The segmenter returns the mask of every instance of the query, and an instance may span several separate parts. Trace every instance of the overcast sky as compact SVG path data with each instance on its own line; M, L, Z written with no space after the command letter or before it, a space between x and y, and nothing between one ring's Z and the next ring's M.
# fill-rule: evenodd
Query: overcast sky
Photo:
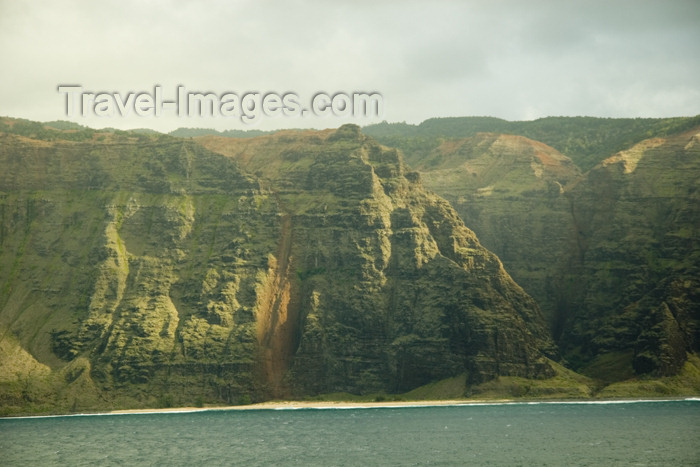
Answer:
M166 132L179 127L241 128L334 127L350 120L361 125L381 120L417 123L432 117L484 115L513 120L529 120L552 115L618 117L658 117L700 115L700 1L609 0L605 1L333 1L327 0L273 1L24 1L0 0L0 115L42 120L68 119L94 127L151 128ZM163 100L175 99L178 84L189 92L237 93L296 93L303 106L318 92L377 92L383 96L383 116L374 119L321 117L263 117L248 125L233 116L186 118L164 110L160 116L86 116L66 116L66 94L58 93L58 85L80 85L86 92L149 93L160 84Z

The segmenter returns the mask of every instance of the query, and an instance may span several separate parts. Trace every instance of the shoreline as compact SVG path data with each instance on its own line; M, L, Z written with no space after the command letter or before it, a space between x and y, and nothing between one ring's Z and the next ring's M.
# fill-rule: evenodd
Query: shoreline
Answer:
M700 396L687 396L683 397L649 398L591 399L533 399L529 400L517 399L469 399L393 401L269 401L244 405L212 406L199 407L189 406L160 408L116 409L118 410L56 414L34 415L0 416L0 420L41 418L96 416L144 414L168 414L222 411L238 411L267 410L274 411L316 409L323 410L374 409L448 407L500 405L576 404L592 405L609 404L644 403L689 401L700 402Z
M123 414L168 413L185 413L209 411L254 410L288 410L311 409L347 409L380 408L423 407L500 404L517 402L511 399L477 400L469 399L457 399L453 400L380 401L368 401L364 402L358 401L269 401L252 404L223 406L155 408L151 409L124 409L95 413L96 414L108 414L112 415Z
M106 415L139 414L182 413L190 413L212 411L279 410L328 409L361 409L384 408L410 408L491 405L526 404L606 404L688 401L700 401L700 397L689 397L665 398L587 399L537 400L499 399L467 399L395 401L272 401L243 405L199 407L184 407L141 409L123 409L104 412L79 414L75 415Z

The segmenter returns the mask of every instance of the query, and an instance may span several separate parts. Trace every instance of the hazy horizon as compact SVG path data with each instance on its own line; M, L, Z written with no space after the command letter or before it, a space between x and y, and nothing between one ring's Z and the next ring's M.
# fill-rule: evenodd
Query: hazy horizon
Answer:
M522 2L511 0L492 2L464 1L416 2L366 1L347 3L312 0L287 2L272 7L266 2L243 1L239 2L207 1L184 5L168 0L147 2L125 1L91 2L72 0L47 3L0 1L0 43L5 71L0 78L0 114L40 121L67 120L95 128L150 128L166 133L180 127L226 129L332 128L350 122L362 125L383 121L415 124L432 117L491 116L512 121L532 120L549 116L585 116L631 118L656 118L700 115L700 67L695 44L700 43L700 2L681 0L662 2L624 0L571 3L550 1ZM122 94L149 92L161 85L165 99L172 98L178 85L203 93L295 93L303 103L317 93L379 93L383 99L383 115L371 118L302 116L261 118L251 124L227 117L179 117L168 111L159 116L66 117L61 85L81 85L85 91Z

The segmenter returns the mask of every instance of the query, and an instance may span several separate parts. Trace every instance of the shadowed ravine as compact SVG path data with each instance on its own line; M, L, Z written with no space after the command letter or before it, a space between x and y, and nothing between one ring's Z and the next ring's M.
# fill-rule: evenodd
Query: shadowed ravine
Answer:
M364 397L522 397L570 398L697 394L700 378L697 354L698 252L697 128L623 150L584 174L567 157L537 142L514 136L484 135L440 146L413 170L404 163L401 151L377 143L352 125L325 131L285 131L254 138L202 137L190 140L128 132L50 130L36 123L0 118L0 414L92 411L116 408L221 405L347 393ZM443 189L462 214L425 186ZM565 357L553 340L548 324L555 329ZM519 272L523 288L507 272Z

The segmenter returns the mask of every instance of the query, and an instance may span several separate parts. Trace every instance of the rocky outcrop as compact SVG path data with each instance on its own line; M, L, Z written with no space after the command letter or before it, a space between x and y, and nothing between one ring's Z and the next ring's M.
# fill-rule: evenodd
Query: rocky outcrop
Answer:
M636 372L660 375L675 374L686 359L686 351L698 351L700 271L700 146L700 128L669 137L646 140L605 160L569 189L567 195L571 199L573 219L576 224L578 265L567 271L578 285L570 296L570 314L562 342L569 353L587 362L604 353L617 352L630 358Z
M513 277L539 302L563 354L573 368L606 381L620 380L635 374L674 375L682 368L687 352L698 352L700 252L698 245L700 226L698 128L665 137L647 139L611 156L583 175L562 155L540 143L516 136L482 134L468 139L445 141L439 148L423 156L418 167L427 186L449 199L482 242L500 257Z
M8 134L0 142L0 189L3 193L0 211L3 292L0 322L5 331L16 335L22 347L40 362L59 372L67 363L84 357L89 363L89 375L111 400L121 391L127 397L142 401L170 393L191 401L198 395L231 402L257 388L256 311L259 307L259 292L269 269L268 258L282 228L275 200L228 158L208 152L193 143L169 138L105 134L102 141L83 143L35 141Z
M334 132L312 133L305 137L290 132L253 140L207 137L199 141L208 148L233 157L274 191L291 219L293 241L292 262L298 274L299 332L298 348L292 360L290 383L296 393L344 391L399 391L467 371L471 382L480 382L504 374L538 378L553 374L541 354L557 355L535 303L511 280L496 256L484 249L447 202L424 191L417 173L406 170L398 151L386 148L363 136L355 126L345 126Z
M568 267L575 244L574 226L569 199L565 196L564 187L579 177L581 173L571 160L547 145L520 136L482 133L470 138L446 141L424 158L417 167L427 187L449 200L462 218L475 232L485 246L497 254L515 280L537 300L545 317L557 336L560 316L568 311L564 308L566 284L562 282L561 270Z
M4 349L17 355L12 369L27 383L40 372L43 386L34 400L78 410L88 406L162 405L244 401L336 391L403 391L440 378L467 373L472 385L502 375L542 378L554 374L546 357L558 356L536 303L507 274L498 258L483 247L446 201L423 190L418 173L407 171L398 152L369 140L353 125L323 132L283 132L255 139L205 138L197 141L121 132L73 132L70 141L55 130L42 129L19 136L5 120L0 140L0 334ZM0 389L5 406L27 404L26 391L12 376L2 375Z

